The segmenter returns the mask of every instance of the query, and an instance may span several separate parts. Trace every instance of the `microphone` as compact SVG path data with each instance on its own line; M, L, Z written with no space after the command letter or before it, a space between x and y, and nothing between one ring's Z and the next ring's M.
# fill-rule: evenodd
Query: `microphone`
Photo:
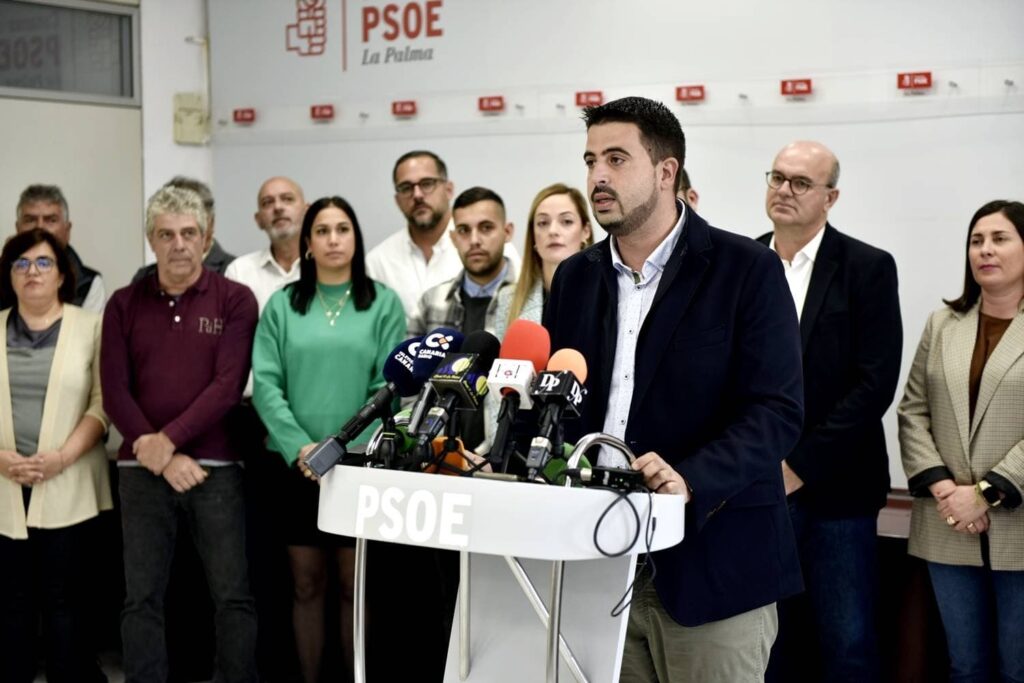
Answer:
M497 418L497 429L489 460L501 472L506 472L514 445L511 433L519 408L532 409L533 402L529 389L538 373L542 372L550 354L550 335L544 327L532 321L516 319L509 327L501 346L499 357L491 367L487 382L488 390L502 396Z
M586 391L584 384L587 374L586 361L580 352L572 349L561 349L551 356L546 370L537 377L532 390L533 399L542 406L538 435L532 440L526 463L529 479L533 479L556 453L561 455L562 447L561 421L566 410L569 417L578 417Z
M455 408L478 409L482 397L487 391L486 373L500 351L500 343L495 336L485 331L476 331L467 336L460 353L449 353L431 377L430 382L438 396L437 402L427 413L415 433L418 438L418 446L422 449L441 433L442 429L448 424Z
M414 433L418 430L424 416L433 403L433 389L428 379L447 354L457 352L461 349L464 341L464 335L454 328L439 327L429 332L422 338L422 342L416 349L416 357L424 363L421 379L424 384L413 406L408 427L409 433Z
M419 360L415 350L421 346L421 338L413 338L402 342L391 351L381 371L387 383L371 397L356 414L343 425L337 434L322 441L307 457L306 465L317 477L321 477L346 455L346 445L354 439L374 420L390 413L392 403L397 396L411 396L417 392L433 368L430 360Z

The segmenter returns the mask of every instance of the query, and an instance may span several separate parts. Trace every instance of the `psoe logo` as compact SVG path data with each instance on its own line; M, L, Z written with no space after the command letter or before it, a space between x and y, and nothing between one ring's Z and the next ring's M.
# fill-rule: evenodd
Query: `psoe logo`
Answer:
M445 492L437 493L425 490L418 490L408 493L397 487L389 487L382 490L362 483L359 487L356 503L355 535L361 536L374 532L386 540L392 541L402 538L418 543L431 542L450 547L465 548L469 543L467 515L472 508L472 495L463 493Z
M296 22L286 26L286 50L295 52L304 57L322 55L325 49L326 41L326 0L296 0Z

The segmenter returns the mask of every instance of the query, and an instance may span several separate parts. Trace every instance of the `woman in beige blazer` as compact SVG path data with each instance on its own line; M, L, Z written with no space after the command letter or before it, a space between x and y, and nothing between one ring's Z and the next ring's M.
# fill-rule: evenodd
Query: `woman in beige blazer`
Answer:
M84 523L112 505L106 457L101 438L108 424L102 408L99 372L100 316L65 303L74 296L74 276L67 256L58 240L40 228L11 237L0 255L0 293L17 304L0 313L0 329L5 331L7 343L0 345L0 643L0 681L31 682L36 674L35 644L37 604L42 604L47 681L80 681L95 675L95 660L82 645L88 640L79 606L85 588L78 579L88 559L83 537Z
M1024 512L1020 508L1024 486L1024 203L994 200L979 209L969 224L964 293L930 316L912 366L898 414L901 451L910 490L914 496L909 552L926 560L947 636L953 681L1024 681Z

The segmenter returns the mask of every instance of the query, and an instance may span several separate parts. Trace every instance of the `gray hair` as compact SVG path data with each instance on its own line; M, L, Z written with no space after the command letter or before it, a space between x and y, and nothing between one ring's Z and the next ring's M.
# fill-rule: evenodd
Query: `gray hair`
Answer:
M827 183L828 187L833 188L837 187L840 175L840 165L838 159L833 156L833 163Z
M16 217L20 219L22 207L31 203L41 202L53 204L57 204L61 207L64 221L68 221L70 218L68 204L59 186L54 185L36 184L31 184L21 194L16 209Z
M148 200L146 208L145 227L147 234L152 234L155 227L155 219L159 216L167 214L177 214L190 216L196 219L199 228L202 234L206 234L209 223L209 214L199 193L182 187L164 186L159 190Z
M214 213L214 196L209 186L205 183L197 179L180 175L176 175L162 187L167 188L172 187L182 189L189 190L199 195L208 214L212 216Z

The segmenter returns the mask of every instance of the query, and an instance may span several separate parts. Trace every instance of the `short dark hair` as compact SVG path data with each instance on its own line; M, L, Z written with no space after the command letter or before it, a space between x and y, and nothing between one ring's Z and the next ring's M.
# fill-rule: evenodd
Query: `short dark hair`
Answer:
M162 187L172 187L190 190L198 194L208 215L214 215L214 197L210 188L207 184L197 179L180 175L176 175Z
M397 169L401 164L410 159L420 157L427 157L433 160L442 179L448 180L448 173L446 164L438 155L430 151L424 150L414 150L401 155L395 163L393 169L393 183L397 183Z
M494 191L480 186L476 186L467 189L458 195L452 205L452 212L459 209L475 204L482 201L492 201L498 204L501 208L503 214L505 214L505 205L501 197Z
M975 226L981 218L997 213L1002 213L1015 227L1022 240L1024 240L1024 204L1018 201L1000 200L995 200L985 204L975 212L969 224L966 243L964 286L961 296L954 300L944 300L942 301L956 312L967 312L980 298L981 290L980 286L974 278L970 265L970 247L971 235Z
M21 194L16 209L16 217L20 219L21 210L24 205L39 202L57 204L62 208L64 222L70 220L68 204L64 195L59 186L42 184L31 184Z
M53 235L41 228L34 228L27 231L16 234L7 240L0 255L0 297L5 301L17 302L11 279L13 263L26 252L41 243L47 243L53 251L58 271L64 279L58 290L58 298L63 304L72 301L76 293L76 281L74 272L65 249Z
M319 198L310 204L304 216L300 236L300 248L302 252L300 259L300 275L299 280L289 285L291 307L297 312L303 315L307 313L317 288L317 274L315 261L305 256L309 249L312 227L318 214L325 208L336 207L345 212L351 220L355 241L355 248L351 264L351 297L357 310L367 310L376 298L375 282L366 275L364 241L358 219L351 205L344 199L338 196Z
M583 111L583 119L588 130L595 125L617 122L634 124L639 128L641 141L647 149L652 163L657 163L669 157L677 159L679 169L683 170L685 159L685 138L678 119L663 103L636 96L622 98L597 106L586 107ZM675 192L680 190L680 174L676 173Z

